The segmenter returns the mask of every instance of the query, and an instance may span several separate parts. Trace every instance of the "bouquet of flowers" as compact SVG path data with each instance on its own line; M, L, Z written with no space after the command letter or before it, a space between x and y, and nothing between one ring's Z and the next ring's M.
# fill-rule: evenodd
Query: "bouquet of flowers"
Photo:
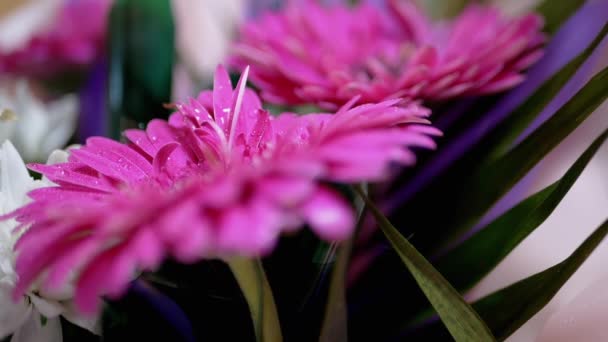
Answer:
M537 165L608 98L608 69L594 70L608 30L608 1L544 1L525 12L507 14L498 6L463 0L446 2L402 0L358 1L203 1L195 3L179 0L51 0L19 10L45 23L20 44L4 47L0 36L0 67L6 87L0 94L0 132L6 132L0 154L0 341L116 341L150 338L163 341L494 341L507 339L546 306L608 234L608 223L601 224L563 261L480 298L469 292L551 215L608 137L606 127L558 180L531 194L526 180ZM552 341L551 331L538 336Z

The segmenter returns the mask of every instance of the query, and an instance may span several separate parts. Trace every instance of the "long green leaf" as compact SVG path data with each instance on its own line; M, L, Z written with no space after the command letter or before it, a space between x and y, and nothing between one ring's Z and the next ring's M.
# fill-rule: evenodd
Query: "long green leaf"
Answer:
M133 125L145 125L150 120L157 117L164 118L168 113L163 104L170 101L174 56L174 27L170 0L116 0L110 13L108 41L109 57L109 81L108 104L111 115L110 121L111 135L119 139L121 130Z
M508 153L496 161L483 166L468 179L464 186L469 190L459 202L461 204L452 219L456 226L455 232L459 234L474 225L488 209L514 186L519 181L546 155L585 120L588 116L604 102L608 96L608 67L597 74L570 100L549 119L523 141Z
M553 267L517 282L503 289L489 295L477 301L472 305L488 325L499 341L507 338L544 307L570 278L596 248L608 233L608 221L606 221L598 228L566 259ZM439 324L434 322L416 332L416 336L425 340L442 340L448 337L448 332Z
M358 214L358 220L355 232L351 237L340 246L335 264L333 270L327 302L325 316L319 340L321 342L348 341L348 335L346 291L346 282L348 267L350 264L350 258L356 235L364 221L366 210L366 206L360 198L361 197L355 197L355 204Z
M415 201L409 201L406 206L400 208L400 215L395 217L401 227L407 222L416 243L423 253L435 253L443 250L466 232L505 194L551 149L578 126L599 104L608 92L605 80L605 75L599 74L552 117L534 133L538 137L539 133L556 138L544 141L537 139L532 143L527 142L527 146L542 146L538 154L518 153L518 159L513 157L513 142L554 96L596 48L608 33L608 24L597 35L593 42L581 53L555 74L500 124L489 132L481 143L476 146L453 165L440 177L417 196ZM501 166L489 168L508 155L511 161L502 164L513 163L502 171ZM441 208L443 215L432 215L437 208ZM562 126L552 124L557 120L561 120ZM521 172L513 172L521 165ZM557 129L555 135L549 130Z
M608 22L598 34L588 47L555 74L538 89L522 104L509 115L493 132L484 145L488 145L488 150L483 152L488 156L487 159L496 159L504 154L510 149L517 138L544 109L576 72L580 67L591 55L602 41L608 32Z
M319 340L320 342L347 341L348 338L347 321L346 284L346 277L353 244L353 238L351 238L340 246L335 264L333 269L326 309L325 316Z
M550 34L555 33L568 18L573 14L584 4L585 0L575 0L561 1L557 4L555 0L545 0L536 7L536 11L544 17L545 21L544 31Z
M462 291L468 289L480 280L487 274L523 240L547 219L565 196L592 158L608 137L608 130L606 130L586 150L569 169L563 177L546 188L526 199L486 226L477 233L437 260L435 266L454 287Z
M123 36L127 29L127 16L126 3L121 1L116 1L113 6L109 15L108 44L109 65L108 76L108 84L107 103L110 113L108 125L109 131L109 135L116 139L120 137L122 116L125 109L125 90L126 84L125 75L127 52L127 43Z
M504 289L485 297L474 304L474 306L486 320L498 338L503 341L531 318L548 303L595 249L608 233L608 220L599 227L565 260L558 264L542 272L518 282Z
M379 210L363 192L359 190L359 194L365 202L376 219L381 229L437 312L452 336L457 341L495 341L493 335L481 318L463 299L460 295L423 256L398 231Z
M233 258L228 263L238 283L249 306L254 325L256 336L258 342L278 342L282 341L282 337L278 315L271 289L268 282L262 265L260 261L256 260L241 258Z

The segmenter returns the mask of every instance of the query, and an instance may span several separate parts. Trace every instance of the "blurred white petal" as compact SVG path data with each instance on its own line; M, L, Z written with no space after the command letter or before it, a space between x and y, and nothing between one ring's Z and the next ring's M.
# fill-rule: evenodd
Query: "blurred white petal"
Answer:
M44 151L44 155L48 155L55 149L65 146L74 131L75 131L77 123L78 103L78 99L76 95L67 95L47 105L48 126L45 132L47 134L43 137L42 146L46 148Z
M238 25L244 19L246 0L200 0L196 1L186 0L173 0L172 7L175 18L178 55L188 68L198 78L209 78L213 73L217 65L223 61L230 47L231 41Z
M34 1L28 1L23 5L15 9L10 12L0 20L0 50L5 53L11 52L19 48L25 44L37 33L46 28L52 23L60 8L63 0L38 0Z
M44 324L42 322L42 318L38 312L34 312L31 316L20 329L16 331L11 340L11 342L62 342L63 338L61 324L59 318L48 318Z
M32 179L29 174L25 165L19 154L10 141L5 141L0 148L0 187L4 200L2 204L3 213L7 213L21 206L26 201L26 194L31 188Z
M48 300L49 299L44 299L36 295L30 295L29 298L36 309L41 314L47 318L54 318L60 315L65 309L63 305L56 301Z
M11 294L17 278L14 268L14 257L13 246L18 236L11 233L16 224L14 220L0 221L0 339L14 333L12 341L62 341L60 322L58 316L66 314L67 319L84 328L97 332L97 317L81 317L72 309L70 301L73 296L73 288L69 285L59 291L48 293L34 289L21 302L15 303L11 300ZM0 214L6 214L30 201L26 194L31 190L41 186L53 186L50 181L36 181L31 178L20 155L10 141L6 141L0 147ZM65 162L68 157L68 152L56 150L49 157L49 163ZM45 326L41 324L40 313L47 319Z
M71 302L66 305L66 311L61 314L67 320L73 324L93 333L97 335L101 335L101 321L99 316L89 317L91 316L84 316L77 312L72 303Z
M78 98L74 95L66 95L47 104L36 97L33 93L31 87L25 79L15 81L4 81L0 86L0 111L12 113L13 117L3 119L0 114L0 139L5 140L10 139L26 161L30 162L34 161L43 162L53 150L64 147L69 140L76 127L78 108Z
M13 333L22 326L31 315L31 307L24 301L17 303L12 302L11 293L12 287L5 284L0 284L0 340Z

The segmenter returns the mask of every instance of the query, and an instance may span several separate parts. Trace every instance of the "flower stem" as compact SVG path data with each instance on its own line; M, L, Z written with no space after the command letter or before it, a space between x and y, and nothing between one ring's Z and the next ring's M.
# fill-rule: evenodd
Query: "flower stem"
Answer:
M271 289L265 274L262 263L259 259L238 258L234 258L228 261L228 264L241 289L248 304L254 325L257 342L281 342L282 338L279 319Z

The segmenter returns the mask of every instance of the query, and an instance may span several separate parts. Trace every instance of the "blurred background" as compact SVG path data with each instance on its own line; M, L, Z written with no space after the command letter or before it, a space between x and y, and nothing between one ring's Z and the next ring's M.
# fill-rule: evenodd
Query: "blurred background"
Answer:
M43 161L53 149L73 143L81 143L90 135L107 135L118 137L119 128L136 126L145 119L137 115L167 117L166 103L191 96L210 84L212 74L217 64L223 62L241 23L281 4L279 0L229 0L117 1L113 10L111 0L1 0L0 8L0 140L11 139L27 161ZM478 298L549 267L565 258L604 220L608 206L608 146L604 146L551 217L525 241L467 296L471 299ZM508 340L513 341L571 341L583 331L591 334L602 327L599 318L608 316L608 293L591 298L584 293L586 289L608 278L605 262L608 258L608 241L604 243L546 307ZM604 104L536 168L520 186L522 193L532 194L559 178L592 140L608 127L608 105ZM572 94L596 71L608 64L608 43L604 42L601 50L596 53L564 91ZM460 6L460 1L419 0L435 17L445 16ZM531 10L537 0L492 0L511 15ZM572 32L568 39L577 40L577 32Z

